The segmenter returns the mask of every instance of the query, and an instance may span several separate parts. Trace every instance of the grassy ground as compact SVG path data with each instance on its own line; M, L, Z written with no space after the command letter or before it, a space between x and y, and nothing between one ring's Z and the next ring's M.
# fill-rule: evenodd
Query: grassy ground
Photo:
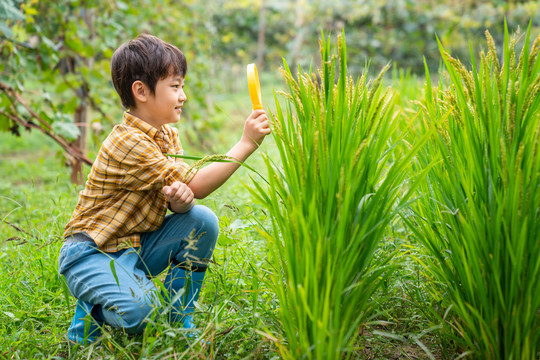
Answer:
M147 358L279 358L274 342L274 336L279 339L276 300L266 285L266 272L274 270L267 260L266 245L257 230L258 223L266 224L268 220L262 208L254 204L241 182L249 177L245 170L240 170L230 182L204 202L220 217L221 233L211 269L200 300L201 308L197 318L209 338L214 340L207 348L186 348L182 334L159 321L149 327L143 336L129 337L107 327L102 345L85 348L71 348L64 337L74 310L75 300L67 294L57 274L57 256L61 243L60 235L75 205L80 188L69 183L69 169L64 167L56 154L56 146L36 133L21 138L0 133L2 181L0 188L0 215L3 222L0 226L0 321L0 358L14 359L45 358L120 358L130 359ZM365 342L359 344L356 358L371 359L428 358L412 339L417 335L420 320L410 313L414 312L405 293L411 289L408 280L418 276L411 266L395 276L401 281L390 285L386 291L395 294L390 298L393 303L381 308L381 323L363 329Z
M70 170L63 165L55 144L35 131L20 138L4 133L0 134L0 168L3 176L0 185L0 257L0 338L0 358L32 358L94 356L108 357L122 355L126 358L163 358L166 353L198 353L200 349L186 349L180 335L170 331L162 336L165 324L158 322L141 337L127 338L119 332L111 331L101 348L71 349L63 338L73 313L75 302L66 292L57 274L57 255L62 242L60 237L76 203L79 187L69 183ZM254 225L267 219L259 207L253 205L241 181L249 182L249 175L241 168L230 183L202 202L214 210L220 219L221 233L213 264L201 299L202 313L197 317L202 324L207 324L207 337L215 339L213 346L205 351L235 357L245 355L271 346L252 329L272 326L276 305L262 284L265 259L265 247Z
M279 359L275 341L283 341L277 316L278 303L267 287L268 273L277 270L269 261L265 242L257 229L270 223L263 207L254 203L243 183L251 183L249 172L241 168L229 182L202 203L213 209L220 219L221 232L211 268L200 299L200 306L196 318L210 344L204 347L187 347L182 333L157 319L150 324L143 335L130 337L117 330L105 328L103 343L83 348L70 346L64 338L75 307L75 300L68 293L57 273L57 255L61 245L61 235L76 203L80 187L70 184L70 170L64 166L56 144L34 132L19 138L0 132L0 221L0 349L0 358L13 359L52 358L70 358L175 359L179 358L254 359ZM380 315L374 323L361 327L362 336L353 358L361 359L430 359L422 347L430 350L433 358L441 357L437 345L442 343L422 314L425 292L421 273L405 254L402 268L383 291L386 302L380 305ZM236 121L223 125L216 151L225 151L242 131ZM389 251L401 247L406 254L407 235L398 224L394 224L387 245ZM218 98L217 103L241 124L243 119L234 109L245 105ZM262 172L263 164L258 153L249 162ZM272 142L268 140L262 150L273 156ZM200 155L202 150L187 147L185 152Z

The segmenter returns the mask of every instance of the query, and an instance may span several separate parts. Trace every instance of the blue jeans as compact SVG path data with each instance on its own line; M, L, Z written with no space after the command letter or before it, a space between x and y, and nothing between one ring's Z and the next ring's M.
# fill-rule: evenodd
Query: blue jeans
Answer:
M155 231L141 234L141 248L127 248L114 253L107 253L100 251L92 240L69 242L62 246L59 256L59 273L65 277L69 290L73 296L100 308L105 322L116 328L123 328L129 333L141 333L145 326L145 321L150 315L152 311L160 306L156 289L150 277L158 275L170 265L182 267L194 271L205 271L216 244L219 230L217 216L205 206L197 205L185 214L173 214L166 216L160 228Z

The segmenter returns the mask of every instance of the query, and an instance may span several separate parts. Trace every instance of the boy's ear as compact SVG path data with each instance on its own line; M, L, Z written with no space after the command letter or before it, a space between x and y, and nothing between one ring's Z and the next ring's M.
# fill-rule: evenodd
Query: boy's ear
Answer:
M134 97L136 101L145 103L148 99L149 91L147 87L142 81L138 80L132 83L132 92Z

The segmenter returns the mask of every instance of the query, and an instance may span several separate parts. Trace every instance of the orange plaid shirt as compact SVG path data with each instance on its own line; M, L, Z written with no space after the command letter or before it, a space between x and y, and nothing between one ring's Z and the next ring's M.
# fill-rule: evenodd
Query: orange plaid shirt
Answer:
M73 214L64 231L64 238L76 233L84 232L92 238L101 250L108 252L115 252L124 247L140 247L140 233L157 230L162 223L168 208L168 203L161 188L176 181L188 183L195 174L182 159L166 157L166 153L183 154L176 129L164 124L160 131L125 111L122 124L115 126L111 133L103 143L89 175L84 189L80 193L79 200Z

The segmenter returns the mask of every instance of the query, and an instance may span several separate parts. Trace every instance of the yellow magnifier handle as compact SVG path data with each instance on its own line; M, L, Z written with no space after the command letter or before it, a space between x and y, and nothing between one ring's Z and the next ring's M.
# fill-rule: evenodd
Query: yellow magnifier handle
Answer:
M261 102L261 92L259 79L256 66L255 64L247 64L247 75L249 91L253 107L253 110L263 109Z

